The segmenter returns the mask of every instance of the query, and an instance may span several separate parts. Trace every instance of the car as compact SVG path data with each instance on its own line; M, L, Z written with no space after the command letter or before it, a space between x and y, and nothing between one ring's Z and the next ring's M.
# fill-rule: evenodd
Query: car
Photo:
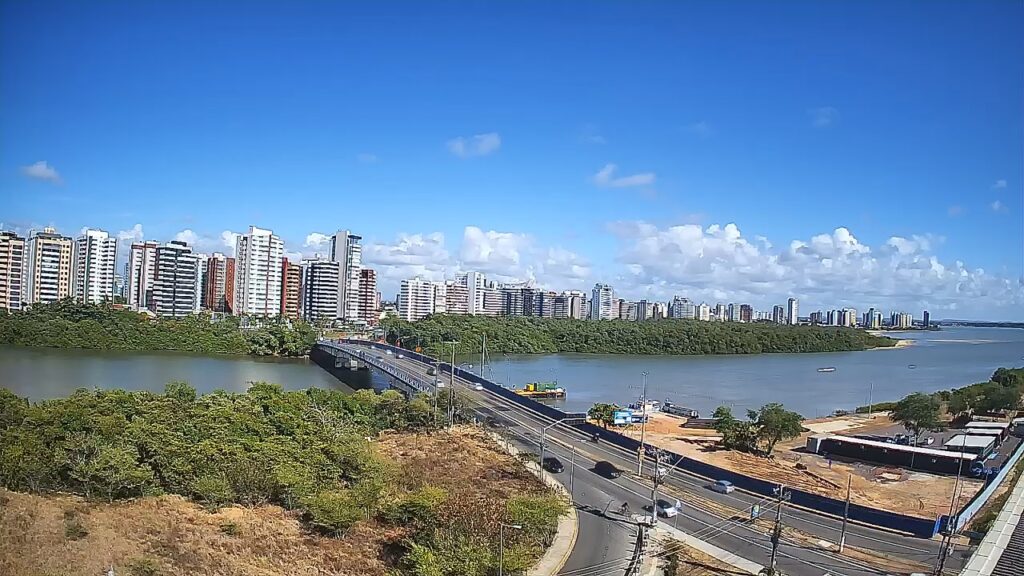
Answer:
M656 505L657 515L661 517L670 518L678 515L679 511L675 504L666 500L658 499ZM650 505L645 506L645 510L650 511L652 506Z
M732 493L735 489L734 485L730 481L724 480L719 480L714 483L710 485L710 489L717 492L724 494Z
M426 373L427 375L432 376L436 375L437 373L437 369L433 366L431 366L427 368Z
M484 389L483 385L479 383L476 383L474 386L474 390L477 391L483 391Z
M613 463L606 461L597 461L593 467L594 472L606 478L613 479L620 477L622 472Z
M390 350L386 350L386 354L388 355L392 355L394 353Z
M552 457L545 457L542 464L543 468L549 472L556 473L560 473L564 471L564 466L558 458Z
M379 360L384 360L383 356L377 356L376 359Z
M402 354L398 354L397 357L399 359L403 359L404 357L404 355Z
M445 388L446 387L446 383L442 381L438 381L435 386L439 389Z

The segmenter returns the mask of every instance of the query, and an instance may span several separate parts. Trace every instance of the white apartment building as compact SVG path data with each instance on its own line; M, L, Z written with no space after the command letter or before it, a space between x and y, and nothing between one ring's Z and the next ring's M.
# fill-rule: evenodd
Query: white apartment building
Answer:
M133 242L130 247L127 269L127 290L126 303L132 310L139 310L147 308L153 286L156 266L156 253L159 243L154 241Z
M711 321L711 309L709 305L702 302L697 309L697 319L701 321Z
M478 310L477 314L489 316L498 316L502 314L504 304L504 300L502 296L501 291L491 284L489 284L477 290L483 294L484 307L482 311Z
M95 304L112 301L116 258L117 241L103 230L87 229L76 239L73 254L73 274L72 291L75 298L80 302Z
M284 249L282 240L270 230L250 226L247 233L238 237L235 250L235 305L234 314L239 315L249 314L266 317L277 316L280 312L282 281L282 264Z
M330 248L330 260L339 263L340 274L337 318L349 322L355 322L361 320L359 305L360 290L359 285L362 266L361 261L361 237L353 234L347 230L340 230L331 237Z
M608 320L613 319L619 316L615 301L613 288L607 284L596 283L592 291L590 314L590 318L596 320Z
M485 314L485 302L487 282L484 274L477 272L469 272L458 277L456 281L466 286L467 292L467 314Z
M696 307L688 298L675 296L669 306L669 317L676 319L694 319L696 316Z
M199 262L196 256L185 242L174 241L156 248L152 285L147 297L146 307L159 317L170 318L182 318L195 313L197 309L197 301L200 295Z
M195 289L194 312L198 313L204 308L203 301L207 279L209 272L209 260L210 256L206 254L193 253L193 258L196 259L197 279Z
M798 324L798 299L790 297L787 301L787 314L786 319L788 324L793 325Z
M402 281L397 304L399 317L407 321L414 321L419 320L433 313L435 309L435 283L417 278Z
M469 307L468 286L464 283L457 280L446 282L445 290L445 306L448 314L458 314L462 315L469 314Z
M727 308L723 303L717 303L715 309L715 316L717 321L722 322L727 321L729 318Z
M25 239L12 231L0 231L0 310L14 311L22 309L25 255Z
M73 242L71 238L57 234L53 228L47 227L43 231L32 233L27 242L25 259L22 300L23 304L44 303L51 303L69 297L71 293L72 280Z
M309 322L316 323L330 322L337 318L341 263L333 261L320 259L303 260L302 267L302 277L300 303L302 317Z

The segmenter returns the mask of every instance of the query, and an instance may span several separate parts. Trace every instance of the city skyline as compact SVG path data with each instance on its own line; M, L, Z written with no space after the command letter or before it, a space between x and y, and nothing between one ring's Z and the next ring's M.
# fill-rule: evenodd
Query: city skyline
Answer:
M675 294L706 302L747 302L766 310L793 295L806 310L877 306L930 311L936 319L1024 320L1022 111L1014 95L1024 91L1024 68L1014 25L1024 17L1020 3L907 7L745 5L749 18L735 23L728 5L606 5L584 15L558 7L402 6L405 21L386 18L392 7L306 4L254 7L243 14L226 6L207 6L201 19L182 17L189 7L146 5L127 10L118 2L87 8L68 1L42 6L15 2L0 5L0 85L4 86L0 139L0 227L22 234L51 225L71 237L84 225L105 230L118 239L119 272L131 240L186 241L199 253L232 253L236 236L252 225L274 229L292 260L330 252L330 238L340 227L362 235L362 262L376 270L378 290L392 297L405 277L439 280L475 270L506 282L531 280L558 291L606 282L631 299L670 300ZM187 38L218 37L196 58Z

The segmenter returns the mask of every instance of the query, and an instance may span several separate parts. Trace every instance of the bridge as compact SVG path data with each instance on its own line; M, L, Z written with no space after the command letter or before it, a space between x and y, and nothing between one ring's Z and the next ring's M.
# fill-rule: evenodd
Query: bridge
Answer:
M645 475L638 474L638 453L621 445L615 432L590 424L563 423L566 413L521 396L470 371L401 348L366 341L348 340L318 342L317 348L337 358L358 361L396 381L397 388L414 393L436 394L435 377L427 374L427 367L436 366L438 380L455 385L441 393L456 394L480 419L493 424L527 452L551 454L565 463L566 472L557 475L572 495L580 519L577 543L561 573L566 576L592 576L624 573L633 560L637 524L605 511L609 502L626 503L637 512L650 504L654 487L650 472L654 470L654 458L645 459ZM836 546L844 527L842 518L793 505L785 506L785 526L778 552L778 568L789 576L878 576L895 573L931 572L942 544L938 541L851 522L846 527L846 553L839 554ZM773 516L777 499L741 490L728 494L713 492L707 486L716 479L681 469L681 459L660 464L671 468L658 484L659 498L681 501L683 510L677 517L659 521L759 565L768 565L772 547L768 520L750 521L750 510L757 505L763 518ZM596 462L610 462L626 473L615 479L597 474ZM965 560L961 554L947 558L944 574L955 575ZM594 433L603 438L599 443L592 440Z

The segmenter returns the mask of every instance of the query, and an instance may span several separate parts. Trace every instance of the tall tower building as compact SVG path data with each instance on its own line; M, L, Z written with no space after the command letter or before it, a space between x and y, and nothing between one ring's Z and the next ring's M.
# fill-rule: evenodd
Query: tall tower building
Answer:
M930 324L930 315L929 311L925 310L922 315L922 325L925 329L929 328Z
M0 310L15 311L22 309L23 295L23 279L25 267L25 239L12 231L0 231Z
M322 259L312 259L303 261L302 269L301 304L303 318L307 321L318 325L333 322L336 318L338 307L338 302L340 274L340 263Z
M146 308L152 291L156 265L156 253L159 243L152 241L135 242L131 244L127 266L128 277L127 282L127 297L126 302L129 307L135 310Z
M291 262L286 258L282 260L282 289L280 307L280 315L292 319L299 319L300 309L299 305L302 276L301 269L298 265L290 263Z
M235 307L234 311L235 315L247 314L267 317L279 314L282 288L282 264L284 248L281 239L269 231L251 225L247 233L238 237L235 252Z
M417 278L402 281L397 304L399 316L406 321L417 321L435 312L435 287L434 283Z
M792 297L787 300L787 324L794 325L798 324L798 300Z
M330 251L330 259L340 264L341 280L340 278L337 318L350 322L359 320L359 285L361 265L361 237L353 234L346 230L340 230L331 238Z
M613 288L607 284L596 283L593 289L592 293L590 315L591 319L600 320L609 320L618 316L618 312L615 308L615 302Z
M22 299L24 304L43 303L50 303L70 297L72 284L73 239L57 234L53 228L47 227L42 231L31 234L27 242L25 261Z
M214 253L206 258L206 273L203 280L203 287L202 306L213 312L232 313L234 301L235 277L235 259L220 253Z
M73 294L77 301L86 303L95 304L112 301L117 241L103 230L87 229L75 241L73 256L73 280L72 284Z
M196 311L197 286L199 282L199 262L186 243L181 241L172 241L167 244L157 247L155 251L155 264L152 274L152 285L147 298L146 307L158 316L166 318L182 318L192 314Z
M376 271L369 268L362 268L360 271L358 304L359 318L367 324L372 326L378 324L378 312Z
M469 272L456 279L466 285L467 291L467 313L472 315L479 314L485 314L486 280L484 274L477 272Z
M711 317L711 310L710 306L706 303L702 302L697 309L697 319L701 321L710 321Z
M771 321L777 324L784 324L786 319L784 306L779 305L775 305L773 308Z

